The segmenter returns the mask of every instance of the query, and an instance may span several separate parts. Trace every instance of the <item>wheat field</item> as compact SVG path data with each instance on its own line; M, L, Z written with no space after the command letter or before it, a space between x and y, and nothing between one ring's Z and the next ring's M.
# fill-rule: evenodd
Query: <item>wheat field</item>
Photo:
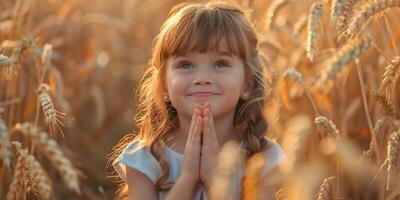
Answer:
M263 187L277 183L276 199L375 199L379 200L400 199L400 92L398 79L400 74L400 28L398 20L400 16L400 0L235 0L248 11L259 34L259 46L272 84L264 113L269 123L267 135L277 141L287 155L288 160L263 179L259 178L260 170L269 160L258 153L246 162L246 176L243 181L243 199L263 199ZM181 1L96 0L1 0L0 8L0 199L115 199L120 183L106 158L122 136L135 131L134 117L136 101L135 94L136 87L151 55L151 43L172 6ZM242 158L236 155L232 145L225 145L222 150L220 158L224 160L217 168L219 172L210 195L214 199L228 199L229 176Z

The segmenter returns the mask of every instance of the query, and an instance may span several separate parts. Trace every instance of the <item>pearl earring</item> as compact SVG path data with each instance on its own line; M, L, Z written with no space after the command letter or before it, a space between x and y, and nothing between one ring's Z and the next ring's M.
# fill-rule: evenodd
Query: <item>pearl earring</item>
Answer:
M168 102L169 100L169 99L168 95L165 95L164 97L164 101Z
M248 92L244 92L242 95L242 99L246 100L250 97L249 96Z

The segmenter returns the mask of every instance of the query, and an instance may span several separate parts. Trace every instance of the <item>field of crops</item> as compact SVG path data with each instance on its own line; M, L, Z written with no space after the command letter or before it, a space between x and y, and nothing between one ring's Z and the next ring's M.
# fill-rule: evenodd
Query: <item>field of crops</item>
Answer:
M135 90L151 55L151 45L171 7L181 1L139 0L1 0L0 8L0 199L114 199L119 185L115 173L106 159L122 136L135 131L134 121L136 101ZM248 11L259 34L259 46L271 79L270 96L264 112L269 123L268 136L279 142L289 160L264 179L260 179L258 175L264 163L264 157L255 156L248 162L247 175L243 183L244 199L255 199L265 186L278 183L276 199L400 199L400 193L400 95L398 80L400 73L400 0L235 0ZM220 182L216 183L215 197L225 196L226 174L241 160L229 153L232 149L228 146L221 155L228 161L221 167Z

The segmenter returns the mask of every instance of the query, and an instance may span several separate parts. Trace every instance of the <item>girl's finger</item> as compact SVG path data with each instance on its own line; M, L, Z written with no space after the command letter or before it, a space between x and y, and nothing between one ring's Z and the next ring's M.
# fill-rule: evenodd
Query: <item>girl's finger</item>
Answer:
M199 112L197 108L196 107L195 105L194 114L193 112L191 123L189 129L188 138L187 140L190 144L192 139L193 138L194 130L196 126L197 118L199 116Z
M192 139L192 144L199 144L200 146L201 134L202 118L199 116L198 115L196 122L196 124L194 128Z
M216 142L217 138L216 133L215 134L214 119L212 113L210 104L208 104L207 107L206 111L207 121L208 132L208 136L211 140L215 140Z

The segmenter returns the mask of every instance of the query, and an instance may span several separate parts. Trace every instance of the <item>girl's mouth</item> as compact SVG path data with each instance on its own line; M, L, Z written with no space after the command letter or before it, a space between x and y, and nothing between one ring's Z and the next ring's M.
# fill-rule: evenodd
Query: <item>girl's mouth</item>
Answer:
M197 92L190 94L190 96L197 97L208 97L218 95L218 94L211 92Z

